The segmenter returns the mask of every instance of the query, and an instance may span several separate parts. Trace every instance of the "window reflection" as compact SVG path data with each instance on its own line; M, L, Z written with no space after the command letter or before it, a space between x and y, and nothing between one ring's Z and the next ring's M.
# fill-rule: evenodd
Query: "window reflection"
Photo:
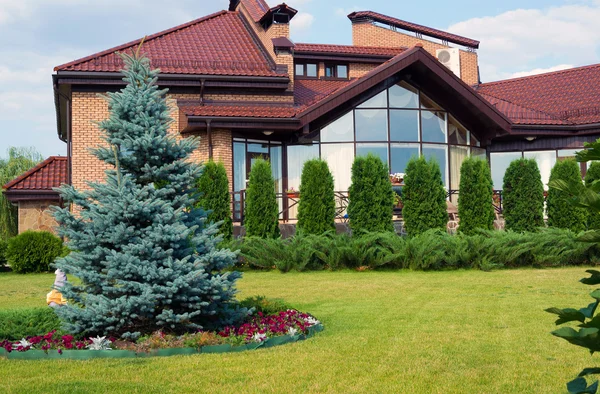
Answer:
M400 82L399 84L395 85L389 89L389 96L390 108L418 108L418 91L414 88L408 84L404 82Z
M384 163L388 163L388 143L370 144L366 144L356 144L356 156L367 156L368 154L372 154L379 157Z
M442 177L443 182L445 187L448 187L448 176L447 172L448 154L447 147L443 145L439 145L423 144L422 153L424 157L428 160L435 160L439 165Z
M419 112L412 110L390 110L390 141L419 141Z
M548 191L548 184L551 171L556 162L556 151L552 150L553 151L544 151L524 152L524 157L528 159L533 159L537 162L540 172L542 181L544 185L544 189Z
M422 138L423 142L433 142L446 143L446 113L438 111L433 112L431 111L421 111L421 116Z
M494 190L503 190L503 181L504 175L510 164L514 160L522 158L522 152L498 152L496 153L491 153L490 156L492 177Z
M420 146L417 144L391 144L390 148L391 164L391 173L405 173L407 162L412 158L418 158L419 154Z
M321 142L337 142L354 141L354 129L353 112L350 112L345 115L341 117L321 130Z
M384 91L376 95L362 104L357 107L358 108L387 108L388 104L387 103L387 90L384 90Z
M334 177L335 191L347 191L351 183L351 169L354 159L354 143L346 143L344 144L323 144L321 147L321 158L328 162L329 167Z
M355 110L356 134L356 141L388 141L387 132L387 110L379 109L364 109L364 110Z

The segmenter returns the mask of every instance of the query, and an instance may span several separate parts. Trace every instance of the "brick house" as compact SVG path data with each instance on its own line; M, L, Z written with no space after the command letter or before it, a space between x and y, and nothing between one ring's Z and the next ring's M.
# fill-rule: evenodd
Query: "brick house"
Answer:
M370 11L354 12L348 16L352 25L353 45L337 45L293 43L289 36L289 22L298 12L284 3L271 8L263 0L231 0L228 9L147 37L143 47L153 66L161 69L159 84L168 89L173 121L171 132L180 137L199 136L202 144L193 156L193 160L221 159L228 172L236 221L243 219L243 193L253 160L262 156L271 160L283 220L295 218L295 203L283 193L288 189L298 189L303 162L318 156L328 161L341 199L350 184L350 167L355 156L373 153L385 160L393 173L402 172L411 156L422 155L438 159L451 200L456 198L462 161L469 155L484 157L491 162L495 189L500 189L505 168L512 159L523 156L537 159L545 182L555 161L571 156L587 142L600 138L600 64L541 75L483 84L479 81L477 41ZM88 152L88 148L103 143L95 122L108 117L107 104L97 93L119 90L124 84L118 71L124 66L117 53L135 50L140 39L60 66L53 76L59 138L68 145L66 181L80 188L103 177L104 165ZM11 198L11 184L5 186L8 198L20 204L43 204Z

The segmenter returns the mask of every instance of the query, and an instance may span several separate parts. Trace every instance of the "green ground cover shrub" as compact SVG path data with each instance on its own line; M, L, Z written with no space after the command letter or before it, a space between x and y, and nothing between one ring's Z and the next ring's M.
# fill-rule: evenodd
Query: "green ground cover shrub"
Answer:
M260 159L254 163L250 173L246 196L245 225L247 236L265 238L277 238L280 236L278 215L279 209L277 202L271 167L270 162Z
M26 337L44 335L53 330L60 330L60 321L52 308L47 307L41 308L17 309L4 310L0 310L0 340L19 340Z
M539 169L535 160L531 159L520 159L512 161L504 176L503 185L503 201L504 209L503 213L506 224L506 229L518 232L531 231L535 231L544 226L543 209L544 211L544 190Z
M578 232L585 230L587 226L587 214L585 210L574 206L569 202L569 194L555 188L550 188L548 192L547 203L547 212L548 218L547 223L549 227L563 228ZM559 161L555 164L550 175L550 183L556 180L562 180L572 185L578 185L583 188L582 179L579 164L574 160L571 159ZM578 192L574 189L573 192Z
M204 164L202 174L198 180L197 184L197 188L200 195L195 206L212 212L208 215L208 221L215 223L222 222L219 229L225 240L231 239L233 232L230 195L227 173L223 163L216 163L211 160Z
M8 242L5 255L8 264L13 271L21 274L47 272L52 270L51 266L57 258L64 255L65 251L62 240L53 234L48 232L40 231L27 231L15 237L11 238Z
M394 231L392 219L393 215L394 195L389 177L389 168L378 156L370 155L357 157L352 166L352 183L349 189L349 196L348 215L350 219L350 227L355 232L375 232Z
M304 234L314 234L318 235L326 232L335 230L335 223L334 223L336 212L335 208L334 185L333 177L329 169L327 162L323 160L316 159L307 161L304 165L301 178L300 194L301 196L298 209L298 231Z
M237 244L241 252L240 263L252 269L277 269L283 272L296 271L351 269L363 268L380 269L442 270L455 269L481 269L529 267L549 267L600 263L600 246L577 242L577 234L569 230L549 228L538 232L480 231L472 235L461 234L451 235L444 231L430 230L415 237L400 237L393 233L368 233L358 236L341 235L313 236L298 236L287 239L273 239L247 238Z
M458 206L460 221L459 231L466 234L472 234L480 230L493 230L495 214L492 202L493 186L490 168L487 161L481 159L469 157L463 163L461 167L460 190Z
M446 228L448 220L446 201L446 192L442 180L440 169L438 163L433 160L428 162L424 157L411 159L407 165L405 181L405 185L402 191L402 199L404 206L402 212L405 222L405 227L409 236L416 236L425 232L431 229L438 229L442 230Z

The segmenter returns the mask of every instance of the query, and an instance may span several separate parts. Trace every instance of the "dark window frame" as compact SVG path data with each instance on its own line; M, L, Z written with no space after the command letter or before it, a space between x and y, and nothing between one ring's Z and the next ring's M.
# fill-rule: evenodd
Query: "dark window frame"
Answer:
M294 63L294 77L297 79L318 79L319 77L319 63L307 62L305 63ZM316 68L316 76L308 76L308 65L314 65ZM296 67L298 66L302 66L303 72L303 74L296 74Z
M323 79L334 80L349 80L350 78L350 67L349 63L326 63L328 62L324 63L324 72ZM339 67L342 66L346 67L346 71L347 77L339 77L338 72L338 67ZM327 76L327 68L331 68L333 72L332 76Z

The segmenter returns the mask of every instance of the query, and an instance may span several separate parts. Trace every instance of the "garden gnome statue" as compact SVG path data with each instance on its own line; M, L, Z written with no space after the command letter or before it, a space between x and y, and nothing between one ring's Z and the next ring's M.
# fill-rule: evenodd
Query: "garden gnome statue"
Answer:
M51 292L47 294L47 304L53 308L61 306L66 304L67 302L63 297L61 293L55 289L61 287L67 282L67 278L65 273L57 269L55 272L56 277L54 283L55 288Z

